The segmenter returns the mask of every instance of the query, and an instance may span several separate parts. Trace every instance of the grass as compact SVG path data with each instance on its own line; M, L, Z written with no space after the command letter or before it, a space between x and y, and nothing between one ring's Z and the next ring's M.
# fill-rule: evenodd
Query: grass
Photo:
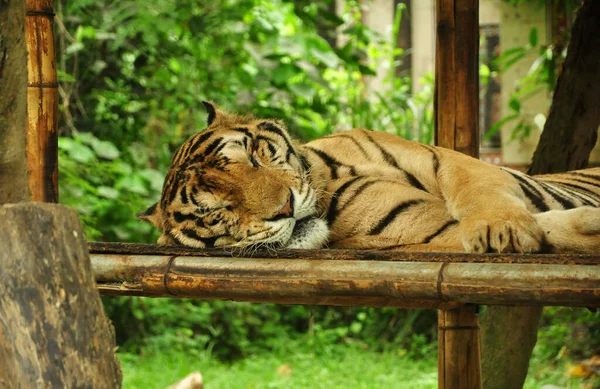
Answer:
M226 364L218 361L206 354L190 357L182 353L149 353L143 356L120 354L124 374L123 389L140 389L165 388L195 370L202 372L207 389L236 388L246 389L255 388L275 388L298 389L312 388L316 389L353 388L375 389L380 388L430 389L437 388L436 360L432 359L416 361L404 356L387 353L381 353L340 345L328 347L293 349L288 353L265 353L249 357L231 364Z
M202 372L207 389L295 388L358 389L396 388L405 389L437 389L437 362L434 355L428 358L416 360L400 353L387 352L382 353L364 349L354 345L343 345L311 346L306 343L289 342L282 345L278 351L260 353L232 363L226 363L218 360L205 351L188 353L181 352L146 352L141 355L119 353L124 375L123 389L164 389L195 370ZM567 377L568 362L564 360L552 361L533 359L524 389L538 389L547 384L572 389L600 388L600 380L585 380Z

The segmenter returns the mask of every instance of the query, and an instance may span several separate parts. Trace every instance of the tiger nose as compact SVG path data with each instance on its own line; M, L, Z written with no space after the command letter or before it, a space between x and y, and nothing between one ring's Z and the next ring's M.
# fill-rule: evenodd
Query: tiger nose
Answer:
M284 218L288 218L293 217L293 201L294 197L292 192L291 189L290 190L287 201L279 211L275 212L272 218L275 219Z

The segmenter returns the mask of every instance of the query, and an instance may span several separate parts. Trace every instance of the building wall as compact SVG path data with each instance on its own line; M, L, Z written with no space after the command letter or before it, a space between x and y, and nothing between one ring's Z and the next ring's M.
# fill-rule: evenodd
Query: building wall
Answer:
M392 42L392 33L395 9L393 0L370 0L362 2L363 12L363 23L379 33L385 41ZM390 70L389 58L386 56L381 56L377 62L377 76L371 78L368 85L369 91L380 91L386 89L385 79Z
M412 0L412 7L411 24L413 45L412 50L412 74L413 90L417 92L420 88L418 81L425 73L434 71L435 57L435 14L434 16L435 5L434 0Z
M535 3L525 2L516 7L505 3L498 4L500 15L500 43L502 52L512 48L526 45L529 41L529 31L533 28L537 28L540 44L546 44L546 12ZM502 127L503 161L505 165L526 165L530 163L532 155L539 140L540 131L534 127L531 136L523 140L511 140L514 124L508 123ZM517 62L501 74L501 100L502 118L513 113L508 106L511 95L518 85L518 81L527 74L531 65L538 56L536 52L532 52L523 60ZM547 112L549 101L548 93L539 93L523 103L521 109L521 114L528 122L532 122L535 115L541 112Z

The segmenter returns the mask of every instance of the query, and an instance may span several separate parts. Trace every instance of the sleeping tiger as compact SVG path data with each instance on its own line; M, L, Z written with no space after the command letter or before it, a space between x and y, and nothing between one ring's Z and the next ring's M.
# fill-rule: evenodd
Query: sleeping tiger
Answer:
M600 249L600 168L532 177L510 169L497 167L451 150L412 142L387 133L356 129L324 137L303 145L298 144L289 137L282 122L226 113L211 103L204 102L208 115L208 128L190 137L175 154L165 180L160 201L137 215L160 230L159 244L174 244L201 248L258 246L313 249L322 247L366 249L386 249L420 251L515 252L526 253L544 251L594 253Z

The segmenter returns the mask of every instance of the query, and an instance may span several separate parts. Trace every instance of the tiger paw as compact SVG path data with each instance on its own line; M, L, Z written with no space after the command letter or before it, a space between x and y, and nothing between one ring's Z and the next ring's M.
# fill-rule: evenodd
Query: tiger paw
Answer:
M488 251L528 253L540 251L543 237L543 232L531 213L517 208L504 211L495 211L494 213L480 214L463 218L460 223L460 230L463 246L467 252L483 253Z

